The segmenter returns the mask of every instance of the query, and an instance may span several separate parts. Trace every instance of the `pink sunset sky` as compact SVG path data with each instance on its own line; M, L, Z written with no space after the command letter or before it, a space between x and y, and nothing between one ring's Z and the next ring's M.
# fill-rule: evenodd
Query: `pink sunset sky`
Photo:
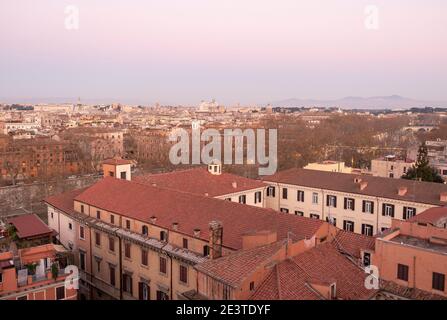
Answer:
M262 103L295 97L300 98L333 99L345 96L369 96L397 94L419 99L436 100L447 100L447 0L304 0L181 0L1 0L0 6L0 102L33 98L44 99L50 97L77 97L139 103L193 104L201 100L214 98L223 103ZM366 5L376 5L379 10L379 28L371 31L364 26ZM64 23L67 16L64 11L68 4L79 7L79 30L67 30Z

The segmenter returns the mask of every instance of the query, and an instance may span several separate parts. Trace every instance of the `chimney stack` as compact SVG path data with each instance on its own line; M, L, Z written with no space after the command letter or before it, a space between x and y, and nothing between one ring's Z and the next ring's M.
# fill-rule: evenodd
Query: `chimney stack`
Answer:
M401 187L399 187L398 190L398 194L399 196L403 196L406 195L408 189L406 188L408 187L403 186Z
M172 229L176 231L178 230L179 223L178 222L174 222L173 224L172 222Z
M233 181L235 182L232 182L232 186L235 190L237 187L237 182Z
M364 181L360 183L360 190L364 190L367 186L368 185L367 181Z
M150 219L151 223L154 224L156 223L157 219L157 217L155 216L151 216Z
M209 237L210 257L211 259L215 259L221 257L222 255L222 246L223 232L223 228L221 222L215 221L213 221L209 223Z

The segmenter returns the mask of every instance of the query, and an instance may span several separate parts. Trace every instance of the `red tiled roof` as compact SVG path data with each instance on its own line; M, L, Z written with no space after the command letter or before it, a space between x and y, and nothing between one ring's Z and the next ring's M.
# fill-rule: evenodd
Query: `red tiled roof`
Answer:
M64 212L71 214L76 213L74 210L74 198L86 190L88 188L81 188L83 189L78 189L69 191L56 195L51 196L45 199L44 201L53 206L63 211Z
M407 221L411 222L426 223L434 225L441 219L447 217L447 207L439 207L435 208L431 208L424 211L415 216L414 216Z
M272 258L284 245L283 240L272 244L235 252L214 260L210 260L197 265L194 267L200 272L209 275L218 280L234 287L237 287L244 279L261 267L272 260Z
M150 216L157 216L156 225L171 230L173 221L178 223L178 232L194 236L193 230L197 228L201 229L201 239L209 240L209 222L216 220L221 222L224 228L223 237L223 245L231 248L238 249L242 247L242 235L248 232L267 230L276 231L279 239L285 239L289 231L301 238L311 238L325 222L319 220L284 214L275 211L197 195L160 188L129 181L106 177L93 185L76 195L76 192L48 198L46 202L62 210L67 207L69 213L73 212L73 206L69 204L71 198L99 208L142 221L150 223Z
M276 182L294 185L338 191L350 193L394 199L413 202L430 204L442 206L447 203L440 201L440 194L447 191L447 185L440 183L423 182L411 180L376 177L365 175L360 175L302 169L290 169L279 172L274 175L265 177L263 180L267 182ZM354 182L355 177L361 178L362 182L367 182L367 186L362 190L360 190L359 184ZM397 195L399 187L407 187L407 193L402 196Z
M207 168L196 168L194 169L184 170L158 174L152 174L135 177L134 181L151 185L155 183L157 186L170 189L202 195L208 194L209 196L213 197L225 195L253 189L262 188L266 186L263 182L257 180L251 179L228 173L222 173L219 175L214 175L208 172ZM235 181L236 187L232 186Z
M25 214L27 215L22 215L7 219L7 223L12 224L16 228L18 237L22 239L25 238L48 235L54 231L48 227L37 215L33 214Z
M251 299L257 300L262 299L301 300L317 299L322 298L312 287L312 283L323 283L330 284L336 282L336 289L337 299L353 300L370 299L378 290L367 290L364 284L366 273L336 249L333 243L325 243L317 246L302 253L291 259L286 260L277 265L262 284L258 288L252 296ZM276 278L277 284L274 283Z
M343 230L339 230L335 238L334 243L339 250L352 256L356 258L361 258L361 250L365 250L374 251L375 247L375 238L370 236L363 235Z

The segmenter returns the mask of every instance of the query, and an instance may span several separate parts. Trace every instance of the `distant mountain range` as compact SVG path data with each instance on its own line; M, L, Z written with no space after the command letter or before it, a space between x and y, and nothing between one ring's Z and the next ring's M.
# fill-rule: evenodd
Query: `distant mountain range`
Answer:
M278 101L270 103L273 107L337 107L345 109L402 109L430 107L440 107L447 108L447 101L433 101L417 100L396 95L392 95L390 96L362 97L352 96L334 100L299 99L290 99Z

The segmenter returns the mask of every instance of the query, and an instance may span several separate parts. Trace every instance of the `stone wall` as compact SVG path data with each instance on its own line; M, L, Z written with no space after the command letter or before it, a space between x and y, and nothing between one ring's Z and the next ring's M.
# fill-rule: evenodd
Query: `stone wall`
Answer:
M87 175L84 176L68 179L40 182L29 184L10 186L4 187L0 187L0 216L10 215L13 212L22 209L35 213L41 214L46 212L46 207L42 202L42 200L49 196L72 190L86 187L91 185L102 177L98 175Z

